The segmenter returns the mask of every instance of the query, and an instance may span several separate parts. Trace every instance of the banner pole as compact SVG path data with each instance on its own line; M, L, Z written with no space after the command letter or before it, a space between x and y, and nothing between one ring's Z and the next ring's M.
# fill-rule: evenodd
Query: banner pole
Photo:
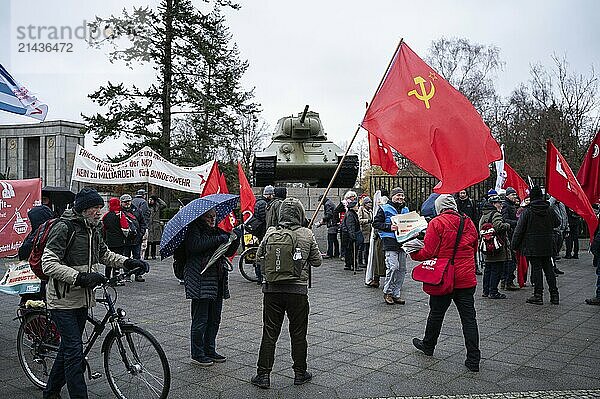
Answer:
M319 211L322 206L325 199L338 174L345 159L356 138L359 131L362 126L359 124L339 163L338 164L333 176L330 181L321 198L307 227L311 229ZM401 38L389 62L385 72L381 78L376 91L375 91L369 104L371 104L377 93L380 89L397 54L403 42L403 38ZM309 264L308 273L308 287L312 288L312 277L311 268Z

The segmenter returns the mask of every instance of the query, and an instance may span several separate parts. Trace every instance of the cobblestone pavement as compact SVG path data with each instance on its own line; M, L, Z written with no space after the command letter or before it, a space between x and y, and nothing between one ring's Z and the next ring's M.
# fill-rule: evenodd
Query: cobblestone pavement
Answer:
M544 306L527 305L524 300L533 293L531 286L507 294L507 300L483 299L479 285L476 301L482 353L481 372L472 374L464 367L465 351L458 315L454 306L448 311L438 346L433 357L426 357L412 346L412 337L422 337L428 312L427 297L408 273L403 294L407 305L385 305L380 290L365 287L362 274L343 271L341 261L329 260L313 272L314 286L310 291L309 368L314 374L313 383L294 387L287 322L278 343L270 390L258 390L247 381L254 375L261 334L262 295L256 284L245 281L236 269L230 276L231 299L225 302L221 327L217 342L218 350L229 358L226 362L206 369L192 366L189 361L189 339L190 317L189 302L185 300L182 286L174 279L170 262L151 261L152 268L145 283L131 283L119 289L119 305L127 310L132 320L155 335L167 353L172 373L171 398L301 398L418 397L430 395L457 395L427 397L480 398L600 398L600 307L585 305L583 300L593 294L595 287L595 275L590 254L582 254L579 260L559 260L559 267L566 273L558 278L561 300L560 306L550 305L546 294ZM0 316L0 381L3 399L41 398L41 392L32 386L23 373L17 360L15 338L19 324L12 320L17 301L16 297L0 294L0 305L5 310ZM89 383L90 398L112 398L107 380L103 377ZM94 370L103 372L98 342L89 359Z

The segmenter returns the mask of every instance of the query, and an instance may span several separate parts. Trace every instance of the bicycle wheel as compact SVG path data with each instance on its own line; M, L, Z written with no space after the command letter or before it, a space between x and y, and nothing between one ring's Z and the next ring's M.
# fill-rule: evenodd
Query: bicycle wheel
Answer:
M255 271L256 259L256 255L258 247L250 247L244 251L241 255L238 263L240 272L245 279L252 282L258 282Z
M108 341L103 343L104 353L104 367L109 384L116 397L122 399L147 398L167 398L170 387L170 369L165 353L155 338L148 332L138 326L121 326L122 336L118 336L113 331L104 339Z
M42 389L46 387L47 381L60 344L60 336L57 328L54 322L48 318L48 314L44 311L31 311L24 315L17 334L17 352L20 364L29 380L36 386Z

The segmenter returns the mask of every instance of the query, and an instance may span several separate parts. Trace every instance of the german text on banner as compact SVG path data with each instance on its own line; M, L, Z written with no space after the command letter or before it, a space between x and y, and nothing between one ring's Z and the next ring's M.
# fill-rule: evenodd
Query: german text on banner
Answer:
M406 44L402 43L382 84L368 108L362 123L364 128L391 146L424 170L438 178L441 182L433 189L438 193L453 193L486 179L490 174L489 163L502 158L499 146L480 116L471 103L415 54Z
M590 202L592 204L600 202L600 130L595 136L585 156L582 164L577 174L577 179Z
M28 219L27 212L33 207L41 204L41 179L14 180L0 180L0 258L10 256L16 255L20 246L26 237L31 231L31 224Z
M25 261L14 262L9 264L9 267L0 281L0 292L14 295L36 293L40 291L40 280L33 272L30 267L29 262L25 260Z
M168 161L149 147L144 147L125 161L114 163L103 161L82 147L78 144L72 174L72 180L89 183L100 184L148 183L182 191L201 194L203 190L214 162L213 160L202 165L191 169L177 166Z
M586 221L590 234L592 238L598 224L598 219L595 214L588 199L571 169L564 158L549 139L547 145L546 176L546 191L565 205L573 210Z

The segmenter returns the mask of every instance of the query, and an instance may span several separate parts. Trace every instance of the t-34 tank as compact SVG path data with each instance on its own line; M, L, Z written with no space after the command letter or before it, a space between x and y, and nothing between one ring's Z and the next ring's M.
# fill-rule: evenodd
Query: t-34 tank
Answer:
M317 187L327 187L344 153L340 147L328 140L317 112L308 112L308 104L303 111L296 117L290 116L279 119L270 145L263 151L255 154L253 165L253 173L256 186L276 185L282 183L306 183L310 186ZM359 167L358 155L348 153L332 187L349 188L355 185Z

